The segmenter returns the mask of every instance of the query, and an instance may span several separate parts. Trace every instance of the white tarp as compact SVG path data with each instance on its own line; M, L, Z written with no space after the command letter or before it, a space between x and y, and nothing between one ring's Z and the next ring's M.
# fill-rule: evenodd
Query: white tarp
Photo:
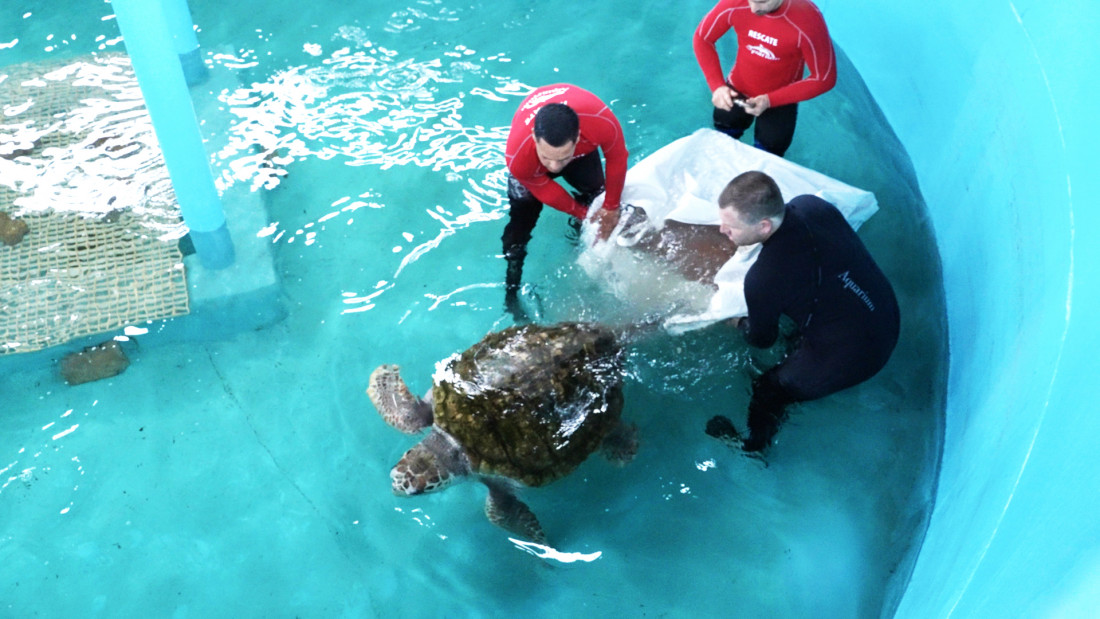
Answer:
M717 198L729 181L742 172L753 170L763 171L775 179L786 201L803 194L816 195L836 205L855 230L879 209L874 195L731 138L712 129L700 129L663 147L630 168L627 174L622 203L643 208L646 213L648 230L659 230L669 219L691 224L719 225ZM651 265L642 268L643 258L629 246L646 230L639 230L625 214L608 242L592 245L594 230L586 225L586 248L578 260L586 272L627 303L652 304L655 300L666 304L671 297L692 295L683 291L694 284L665 274L655 278ZM739 248L734 256L719 269L714 279L717 289L696 285L695 299L672 299L679 312L665 318L665 327L672 332L681 332L705 326L721 320L748 314L743 289L744 277L760 251L758 244ZM655 294L654 285L677 291L666 295ZM592 213L602 204L603 195L594 200Z

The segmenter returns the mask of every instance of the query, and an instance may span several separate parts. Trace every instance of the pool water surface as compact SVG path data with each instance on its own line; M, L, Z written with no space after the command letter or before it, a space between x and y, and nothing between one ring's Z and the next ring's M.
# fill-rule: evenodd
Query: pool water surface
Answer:
M267 219L245 243L262 243L279 278L279 318L256 329L220 324L211 337L170 338L174 325L151 325L130 344L132 366L112 379L69 388L51 365L0 356L0 534L0 607L7 616L447 616L671 616L876 617L896 604L931 512L941 439L947 351L942 286L931 226L907 156L844 55L837 89L803 105L789 159L876 194L881 209L859 231L897 291L903 315L901 342L886 370L864 385L797 408L764 463L735 453L702 432L707 419L722 412L743 428L752 371L778 358L776 351L752 351L726 326L645 340L629 348L625 416L640 427L641 452L623 469L593 457L563 481L524 493L558 552L540 559L486 521L483 485L466 483L429 497L397 498L389 490L388 470L415 440L385 425L363 394L370 371L381 363L398 363L414 391L427 391L436 362L513 323L504 312L500 237L506 217L503 145L513 111L530 88L552 82L575 82L606 100L623 124L632 163L710 122L709 96L691 50L691 33L709 2L643 8L621 0L593 3L372 2L316 3L191 1L191 8L212 80L194 90L217 184L231 218L235 201L261 193ZM108 3L18 1L3 10L0 65L124 51ZM525 296L542 322L572 319L612 321L621 308L580 270L564 214L546 210L529 245Z

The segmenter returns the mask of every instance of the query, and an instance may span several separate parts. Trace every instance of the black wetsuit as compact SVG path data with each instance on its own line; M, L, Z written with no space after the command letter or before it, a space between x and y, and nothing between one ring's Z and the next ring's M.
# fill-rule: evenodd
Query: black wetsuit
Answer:
M788 202L782 225L764 242L757 260L746 275L744 286L749 313L748 320L742 322L745 338L753 346L770 347L778 338L780 314L788 315L798 327L793 349L783 361L754 380L749 410L749 435L743 447L751 452L768 446L784 417L789 404L820 398L870 379L887 363L899 336L899 312L894 290L852 228L833 205L815 196L801 195Z
M739 140L745 131L755 122L754 146L781 157L783 156L792 143L796 123L798 107L797 102L791 104L769 108L757 117L750 114L735 104L729 111L714 107L713 116L714 128L719 131Z

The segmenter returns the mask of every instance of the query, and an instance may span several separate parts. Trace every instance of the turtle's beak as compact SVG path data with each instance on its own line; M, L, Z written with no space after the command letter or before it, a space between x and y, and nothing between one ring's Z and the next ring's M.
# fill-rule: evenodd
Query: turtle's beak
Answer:
M403 467L400 463L391 470L390 474L393 493L398 496L414 496L425 492L425 481L423 477L415 475L407 467Z
M428 493L443 489L454 481L454 475L448 470L441 466L437 454L428 446L422 443L414 446L405 453L397 464L392 469L390 474L393 492L399 496L410 496Z
M399 496L413 496L433 491L439 485L438 464L435 454L423 444L417 444L408 450L390 472L393 492Z

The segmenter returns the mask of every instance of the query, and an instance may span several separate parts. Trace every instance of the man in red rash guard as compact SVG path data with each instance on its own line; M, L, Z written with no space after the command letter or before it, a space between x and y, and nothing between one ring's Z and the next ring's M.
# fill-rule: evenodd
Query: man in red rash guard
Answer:
M519 323L528 319L518 297L527 245L544 204L571 215L571 225L578 230L592 200L605 190L605 175L597 149L602 150L606 163L606 193L603 206L595 216L600 238L607 238L617 222L619 204L625 180L628 154L620 124L607 105L590 92L570 84L556 84L538 88L525 98L514 116L506 146L505 157L508 170L509 219L502 236L504 257L507 261L505 305ZM560 176L576 191L572 195L554 180Z
M792 141L797 113L797 103L828 92L836 83L836 59L831 40L819 9L809 0L721 0L700 22L693 39L694 52L712 93L714 127L738 140L756 118L755 142L757 147L780 156L784 154ZM714 43L731 29L735 30L738 47L735 63L726 79ZM803 78L806 67L810 73Z

